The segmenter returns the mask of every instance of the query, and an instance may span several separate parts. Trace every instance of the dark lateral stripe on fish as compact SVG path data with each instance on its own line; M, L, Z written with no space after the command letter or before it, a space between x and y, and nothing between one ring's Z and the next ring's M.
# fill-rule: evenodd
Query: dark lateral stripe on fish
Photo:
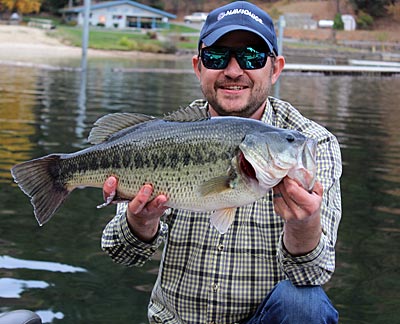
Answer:
M189 149L168 153L162 151L142 152L136 151L134 156L129 153L122 150L118 153L116 152L108 155L98 154L88 151L87 157L82 159L81 157L74 160L74 158L67 154L62 156L62 168L65 180L77 173L84 173L87 171L94 171L112 169L116 170L121 169L139 170L145 168L154 170L167 168L174 169L187 166L190 164L195 165L202 165L206 163L215 163L220 159L226 159L229 154L225 151L217 153L212 151L206 151L197 146L189 145Z
M59 169L60 155L50 155L42 158L22 163L12 168L11 172L15 182L19 185L23 192L31 198L31 203L34 208L34 214L39 224L42 225L47 222L59 207L65 200L70 193L61 182L57 180L59 176Z

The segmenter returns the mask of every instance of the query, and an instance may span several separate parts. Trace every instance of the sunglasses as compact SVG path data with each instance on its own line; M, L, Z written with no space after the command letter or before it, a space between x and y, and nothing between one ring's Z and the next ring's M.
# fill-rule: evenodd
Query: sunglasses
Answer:
M232 55L234 55L241 69L249 70L262 69L266 64L268 57L276 57L273 52L269 52L265 50L261 50L250 46L245 47L238 48L222 47L205 47L200 49L200 54L201 60L204 66L208 69L212 69L216 70L225 69L228 65Z

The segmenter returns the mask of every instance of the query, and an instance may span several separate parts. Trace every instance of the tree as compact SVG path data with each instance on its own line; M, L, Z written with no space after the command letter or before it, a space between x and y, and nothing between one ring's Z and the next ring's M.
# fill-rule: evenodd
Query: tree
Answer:
M77 1L67 0L42 0L42 5L41 9L42 11L51 13L57 15L60 9L62 9L70 5L73 6L78 3Z
M396 0L372 0L374 1L368 0L351 0L351 2L356 11L363 11L363 12L368 14L373 17L381 17L387 14L387 6L395 4Z
M41 5L41 0L0 0L0 4L4 5L3 6L11 11L20 13L21 14L25 14L35 12L39 12Z

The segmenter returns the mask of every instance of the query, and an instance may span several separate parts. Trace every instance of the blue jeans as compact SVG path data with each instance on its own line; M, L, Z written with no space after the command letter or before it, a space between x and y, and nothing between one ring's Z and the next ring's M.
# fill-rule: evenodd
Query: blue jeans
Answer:
M334 324L338 323L338 313L323 290L321 286L301 286L297 287L292 284L289 280L285 280L278 283L261 304L252 318L246 324L261 324L261 323L276 324L280 323L285 324Z

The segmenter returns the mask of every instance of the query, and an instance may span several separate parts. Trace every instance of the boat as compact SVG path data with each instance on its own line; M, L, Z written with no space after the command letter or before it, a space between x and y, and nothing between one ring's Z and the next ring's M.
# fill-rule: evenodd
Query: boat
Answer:
M42 321L40 317L35 313L31 311L23 309L19 310L16 310L0 314L0 324L42 324Z

